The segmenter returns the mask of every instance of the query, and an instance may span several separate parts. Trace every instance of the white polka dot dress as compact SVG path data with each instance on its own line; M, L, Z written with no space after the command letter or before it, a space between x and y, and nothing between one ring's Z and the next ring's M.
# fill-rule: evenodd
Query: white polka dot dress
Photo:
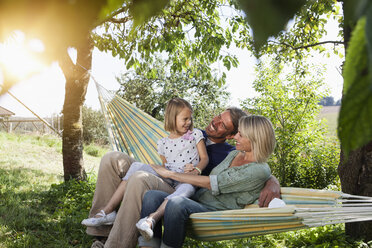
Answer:
M158 149L158 153L166 158L167 163L164 165L168 169L177 172L184 172L184 165L190 163L194 165L194 166L198 164L200 160L199 155L197 149L197 145L200 140L204 138L202 133L199 129L195 129L191 131L180 137L175 139L170 139L168 136L157 141Z

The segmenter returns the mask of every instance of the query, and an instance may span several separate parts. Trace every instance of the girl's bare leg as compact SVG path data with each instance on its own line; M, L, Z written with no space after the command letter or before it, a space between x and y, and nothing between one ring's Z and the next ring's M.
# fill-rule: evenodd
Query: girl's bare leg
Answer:
M153 224L157 223L164 215L165 209L168 199L165 199L163 202L155 212L149 215L147 221L152 229L153 225Z
M103 209L103 210L107 215L115 210L116 210L122 200L124 196L127 182L126 180L120 183L117 189L107 204ZM97 215L94 217L102 217Z

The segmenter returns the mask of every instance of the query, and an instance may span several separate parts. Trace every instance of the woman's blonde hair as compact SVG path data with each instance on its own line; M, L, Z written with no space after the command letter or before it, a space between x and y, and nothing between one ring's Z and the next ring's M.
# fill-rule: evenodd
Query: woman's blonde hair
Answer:
M165 130L171 132L175 132L176 130L176 119L177 115L181 112L184 107L188 108L193 112L192 106L191 106L189 102L181 98L173 98L168 102L166 107L165 114L164 126ZM193 122L191 118L191 121L190 130L193 130Z
M271 121L265 117L256 115L252 115L248 116L240 117L239 124L239 128L240 134L244 137L248 138L250 140L254 156L257 162L266 162L274 150L276 143L274 130Z

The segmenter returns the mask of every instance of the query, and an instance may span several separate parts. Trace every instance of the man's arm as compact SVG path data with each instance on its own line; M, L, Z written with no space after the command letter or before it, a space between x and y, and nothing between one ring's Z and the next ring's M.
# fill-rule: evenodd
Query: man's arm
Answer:
M280 185L278 179L272 175L266 182L265 185L260 194L259 200L259 206L262 207L267 207L271 200L275 198L280 198Z

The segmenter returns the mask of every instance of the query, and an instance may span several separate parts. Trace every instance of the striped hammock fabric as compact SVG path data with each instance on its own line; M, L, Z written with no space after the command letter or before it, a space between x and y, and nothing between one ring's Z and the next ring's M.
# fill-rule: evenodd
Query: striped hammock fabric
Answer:
M114 93L107 90L96 82L96 85L102 110L106 120L106 124L113 150L123 152L133 157L138 161L150 164L163 164L157 152L157 140L158 140L169 135L169 133L165 131L161 122L140 110Z
M189 235L197 239L208 241L230 239L281 232L331 224L372 220L372 198L368 197L348 195L341 192L320 190L281 187L282 200L288 205L281 208L259 208L257 204L248 205L245 209L220 211L191 214L189 225ZM107 127L113 149L127 154L142 162L149 163L161 163L157 150L156 140L169 135L163 128L163 124L145 113L115 94L106 90L96 82L101 107L107 122Z
M372 197L367 197L350 195L335 191L320 190L297 188L291 188L281 187L281 193L282 199L288 205L280 208L259 208L255 204L247 206L245 209L220 211L192 214L190 217L189 235L197 239L207 241L214 241L228 239L232 239L290 231L307 228L332 224L365 221L372 220Z

